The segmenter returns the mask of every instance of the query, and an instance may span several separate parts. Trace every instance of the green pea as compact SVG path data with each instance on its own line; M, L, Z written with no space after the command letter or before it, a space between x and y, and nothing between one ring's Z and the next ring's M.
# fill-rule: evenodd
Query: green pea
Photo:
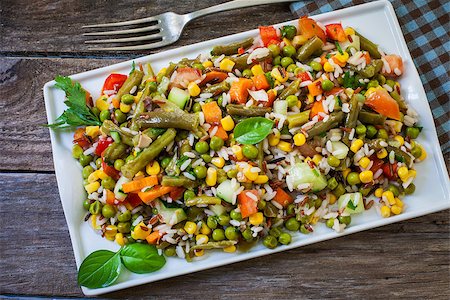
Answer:
M272 62L274 66L280 65L281 63L281 56L276 56L273 60Z
M185 201L193 198L196 196L195 192L191 190L187 190L184 192L184 196L183 196Z
M367 129L366 133L367 137L371 138L375 136L377 134L378 130L372 125L368 125L367 128Z
M170 257L174 256L176 255L176 251L175 247L172 246L170 247L165 248L164 253L165 256Z
M292 238L290 234L288 233L283 232L283 234L282 232L278 238L278 240L281 244L286 245L291 243Z
M378 138L386 140L388 139L388 132L384 129L382 128L378 130L377 137Z
M282 234L282 229L279 227L273 227L269 230L269 234L274 237L277 238Z
M205 162L206 163L210 163L212 159L212 157L208 154L203 154L200 156Z
M207 226L212 229L216 229L218 224L217 219L215 216L208 216L207 221Z
M294 73L295 71L295 69L299 68L295 65L297 64L290 64L286 69L287 72Z
M195 63L194 62L193 67L200 70L205 70L205 67L200 63Z
M232 210L230 213L230 215L231 219L235 220L240 221L242 220L242 216L241 213L236 211L237 210Z
M156 208L152 208L151 212L152 212L153 215L158 215L159 213L158 209ZM133 221L133 217L136 215L138 214L136 214L132 216L132 223L136 220L134 219Z
M115 216L116 212L116 210L114 206L107 204L102 207L102 215L106 218L110 218Z
M214 99L213 98L209 98L205 100L205 103L208 103L213 102Z
M287 67L291 64L295 63L294 62L292 58L290 57L283 57L280 62L281 62L282 67L286 68Z
M125 122L127 117L126 116L123 112L118 109L116 109L114 113L115 119L116 119L118 123L123 123Z
M405 194L408 195L412 194L414 193L416 188L414 184L413 183L409 183L411 184L406 188L404 190Z
M406 135L411 138L414 139L415 139L419 136L420 132L419 128L413 127L407 127L406 130Z
M327 163L332 167L338 167L340 165L341 161L339 159L332 155L331 155L327 157Z
M225 214L218 216L218 220L217 218L218 223L222 226L227 226L229 224L230 220L230 216L229 216Z
M356 134L361 135L367 134L366 133L367 129L365 125L361 124L359 126L358 124L355 130Z
M258 201L258 202L257 206L259 210L264 210L267 204L267 202L263 200L262 200Z
M212 237L214 241L221 241L225 239L225 234L223 229L222 229L216 228L218 229L213 230L212 235Z
M163 169L164 169L170 164L171 160L172 159L168 157L164 157L161 161L160 164Z
M199 112L201 112L202 111L200 103L196 102L195 102L192 107L192 111L196 113Z
M309 225L307 228L306 224L302 224L300 227L300 232L304 234L310 234L311 232L309 229Z
M326 221L326 225L328 228L332 228L334 226L334 222L335 218L331 218Z
M284 46L282 50L283 56L287 57L291 57L295 55L297 51L296 50L294 46L290 45L285 45L287 46Z
M378 86L379 86L379 84L378 80L371 80L367 85L367 89L368 89L373 87L374 88Z
M398 187L394 185L390 184L387 189L387 191L391 191L394 195L396 197L398 197L400 195L400 191Z
M230 226L225 229L225 237L229 240L237 240L239 238L239 234L236 228L232 226Z
M85 210L89 210L91 204L89 199L87 199L83 201L83 207Z
M295 213L295 204L289 204L287 208L286 213L289 215L291 215Z
M297 231L299 229L300 225L300 223L296 220L297 219L293 217L287 220L286 221L284 225L286 228L287 229L291 231Z
M322 70L322 65L320 63L313 60L314 61L311 61L309 65L314 71L318 72Z
M121 222L126 222L131 220L132 216L130 211L128 210L127 210L124 212L119 214L117 218L118 221Z
M321 85L323 90L325 91L329 91L334 87L334 83L330 80L328 79L324 79L326 80L323 80Z
M112 178L108 176L109 177L107 177L103 179L102 178L101 184L103 187L104 188L109 190L113 190L115 186L116 182Z
M359 173L355 172L350 172L347 176L347 180L348 184L353 185L360 184L361 182L359 178Z
M238 170L236 169L232 169L227 172L227 177L231 179L234 178L236 178L237 174L238 174Z
M100 169L102 165L102 158L99 157L95 162L97 169Z
M148 83L147 84L147 85L149 89L150 92L154 92L157 91L157 87L158 85L156 81L152 81Z
M242 149L243 153L244 156L249 159L253 159L257 158L259 152L257 148L253 145L246 145L248 144L244 145Z
M100 214L100 213L102 209L102 204L98 200L94 202L90 205L89 210L89 211L92 215L96 215Z
M272 57L276 57L279 56L280 52L280 47L278 45L274 44L270 44L267 48L269 49L272 55Z
M205 166L199 165L200 166L196 166L193 171L196 177L196 178L201 179L205 178L207 173L207 168Z
M241 233L243 238L248 241L253 239L252 232L250 228L247 228Z
M268 248L271 249L273 249L277 247L278 243L277 239L274 237L270 235L267 235L263 240L263 245Z
M215 151L219 151L224 145L224 140L217 136L213 136L210 141L210 145L209 145L211 149Z
M77 144L75 144L72 148L72 155L75 159L79 159L82 154L83 154L83 150L82 147Z
M195 144L195 150L200 154L204 154L208 152L209 150L209 146L207 142L205 141L200 141Z
M289 95L286 99L287 103L289 108L291 108L295 106L297 106L298 102L298 97L295 95Z
M80 163L83 167L86 166L92 162L93 158L91 155L87 155L81 154L79 158L79 161Z
M117 230L121 233L129 233L131 230L131 223L129 222L119 222L117 225Z
M82 173L83 179L87 179L89 176L94 170L92 167L93 166L87 165L89 166L84 167L82 171Z
M339 216L338 219L341 224L344 224L349 225L351 222L351 216Z
M418 158L422 155L422 151L421 147L416 147L418 146L414 147L411 149L411 153L414 157Z
M114 168L118 171L120 171L122 167L125 163L124 160L120 159L118 159L114 161Z
M251 78L253 75L253 74L251 70L252 69L244 69L242 73L242 76L247 78Z
M121 98L121 102L125 104L129 105L133 103L134 103L134 96L130 94L124 94Z

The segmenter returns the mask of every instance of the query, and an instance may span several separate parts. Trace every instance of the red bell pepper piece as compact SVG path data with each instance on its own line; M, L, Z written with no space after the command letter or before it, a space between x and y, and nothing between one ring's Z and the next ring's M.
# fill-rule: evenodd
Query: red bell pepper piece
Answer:
M302 82L306 81L310 81L312 80L309 74L307 73L309 72L302 72L297 74L297 78L301 79Z
M115 168L110 166L104 161L103 156L102 158L102 166L103 170L106 174L112 178L117 181L120 177L120 173Z
M265 47L271 44L277 44L280 42L280 38L278 37L276 29L272 26L260 26L259 29L261 38Z
M176 187L176 188L169 192L169 195L172 200L178 200L183 196L185 189L184 187Z
M325 26L326 28L326 33L328 37L329 38L336 41L342 42L346 40L347 38L343 28L341 24L330 24Z
M75 144L77 144L85 150L91 146L91 143L89 139L85 134L85 129L83 128L79 128L75 130L73 142Z
M126 198L126 199L121 203L127 207L127 209L131 210L142 204L142 200L140 198L137 193L129 193Z
M97 147L95 151L95 153L97 156L101 156L103 152L103 151L113 142L106 139L99 141Z
M397 177L397 163L392 164L388 163L386 163L382 165L383 173L389 180L395 180Z
M127 75L117 74L110 74L106 79L102 88L102 95L104 90L111 90L118 91L128 77Z

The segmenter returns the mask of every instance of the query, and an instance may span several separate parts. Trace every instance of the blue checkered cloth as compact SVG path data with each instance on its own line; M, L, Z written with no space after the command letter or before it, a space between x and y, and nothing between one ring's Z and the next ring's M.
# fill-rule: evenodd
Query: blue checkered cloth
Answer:
M450 90L449 73L450 68L449 55L450 51L449 30L449 22L450 2L445 0L440 1L436 0L431 1L419 0L390 0L394 8L407 44L422 81L433 115L441 148L448 165L450 154L450 113L449 94ZM371 1L331 0L300 1L290 5L292 12L298 16L319 14Z

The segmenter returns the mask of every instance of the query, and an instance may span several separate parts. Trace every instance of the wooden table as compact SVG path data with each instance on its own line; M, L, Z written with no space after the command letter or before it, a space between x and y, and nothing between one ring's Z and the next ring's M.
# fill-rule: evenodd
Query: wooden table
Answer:
M105 66L145 54L150 52L116 53L90 53L84 45L80 27L84 24L136 18L172 10L184 13L223 1L210 1L206 4L195 1L137 1L131 6L128 1L75 1L71 0L53 1L38 0L28 1L2 0L0 4L0 103L1 110L0 133L0 225L0 295L17 297L33 296L62 297L83 297L76 283L77 271L56 184L48 130L40 125L46 123L42 86L57 74L67 75ZM449 210L423 217L269 256L137 287L107 295L114 298L143 297L190 298L308 298L315 299L329 297L357 299L371 297L383 298L404 297L429 298L449 298L449 268L450 264ZM269 6L244 9L205 17L191 23L184 32L180 41L164 50L254 28L259 25L276 23L292 19L287 3Z

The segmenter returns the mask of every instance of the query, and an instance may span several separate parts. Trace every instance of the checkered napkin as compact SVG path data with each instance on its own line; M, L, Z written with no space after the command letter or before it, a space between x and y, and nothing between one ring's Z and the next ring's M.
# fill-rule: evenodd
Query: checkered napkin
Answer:
M449 54L450 50L449 29L449 20L450 2L445 0L434 0L430 1L422 0L390 0L393 6L412 57L420 75L434 119L440 144L448 165L450 154L450 112L449 94L450 90L449 73L450 69ZM353 0L315 0L298 2L291 4L291 11L298 16L319 14L371 1Z

